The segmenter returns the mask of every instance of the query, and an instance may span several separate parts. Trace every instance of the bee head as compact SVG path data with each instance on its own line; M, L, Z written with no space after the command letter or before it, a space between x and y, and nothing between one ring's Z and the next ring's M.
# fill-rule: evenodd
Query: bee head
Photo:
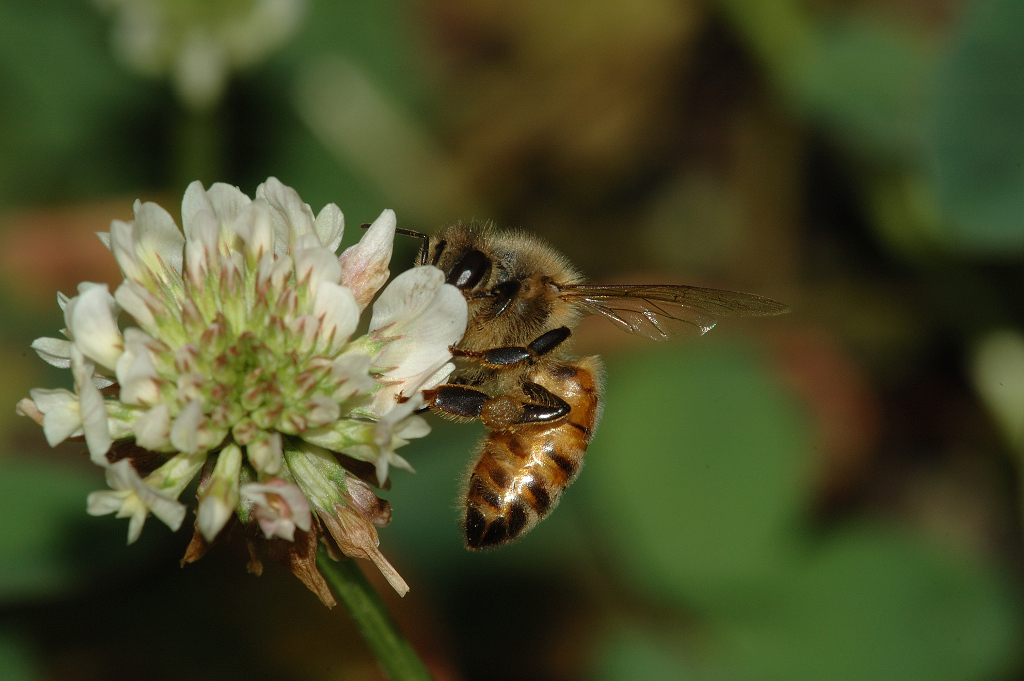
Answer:
M573 307L560 298L558 286L577 282L582 278L565 259L535 237L524 233L499 231L489 224L459 222L447 225L426 241L417 264L436 266L444 272L446 281L463 292L469 306L470 324L462 345L467 348L525 345L549 329L576 322Z

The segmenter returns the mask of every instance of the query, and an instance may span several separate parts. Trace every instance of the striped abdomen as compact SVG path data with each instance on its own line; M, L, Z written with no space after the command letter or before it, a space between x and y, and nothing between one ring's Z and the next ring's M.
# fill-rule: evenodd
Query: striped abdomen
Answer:
M577 476L600 414L601 369L598 358L591 357L575 361L541 366L527 378L570 404L569 416L555 423L522 425L511 430L490 432L483 442L481 454L471 473L467 495L465 534L468 547L478 549L502 545L529 531L557 505L563 491Z

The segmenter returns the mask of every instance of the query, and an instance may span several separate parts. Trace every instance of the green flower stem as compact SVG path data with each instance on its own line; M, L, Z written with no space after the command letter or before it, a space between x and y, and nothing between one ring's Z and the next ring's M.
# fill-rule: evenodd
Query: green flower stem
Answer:
M196 112L180 107L177 116L172 163L173 180L177 189L182 189L195 180L200 180L207 186L223 176L226 170L224 146L225 142L223 112L219 109L201 112Z
M433 678L411 645L398 628L390 616L378 593L352 559L333 561L321 546L316 563L338 600L345 605L386 674L393 681L433 681Z

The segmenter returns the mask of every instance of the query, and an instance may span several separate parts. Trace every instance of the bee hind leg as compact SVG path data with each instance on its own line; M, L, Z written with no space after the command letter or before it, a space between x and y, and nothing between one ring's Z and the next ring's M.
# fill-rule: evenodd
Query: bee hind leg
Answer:
M569 415L571 408L566 401L538 384L527 381L522 384L522 389L531 402L523 403L523 416L519 423L540 423L556 421Z
M557 421L570 413L570 406L564 400L537 384L530 382L523 382L523 391L530 402L508 395L490 396L483 392L466 386L448 384L423 392L429 406L442 414L459 419L480 419L489 430L509 430L519 425Z
M424 390L423 394L429 407L444 414L458 418L469 419L479 418L485 403L492 398L488 395L480 391L466 386L446 384L434 389Z

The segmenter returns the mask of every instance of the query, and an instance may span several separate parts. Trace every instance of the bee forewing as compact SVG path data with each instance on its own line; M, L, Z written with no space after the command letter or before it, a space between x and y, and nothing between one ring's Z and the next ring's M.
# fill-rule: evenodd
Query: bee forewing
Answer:
M578 301L586 312L605 316L627 332L658 340L668 340L680 335L679 321L694 326L702 335L716 326L718 316L768 316L782 314L790 311L788 307L771 299L747 293L680 285L642 285L604 286L576 285L562 287L562 297Z
M718 321L714 316L691 309L679 309L670 313L661 309L659 304L635 299L613 299L597 300L586 298L581 300L583 309L590 314L600 314L614 323L625 332L660 341L668 341L690 332L695 332L702 335L713 328Z

